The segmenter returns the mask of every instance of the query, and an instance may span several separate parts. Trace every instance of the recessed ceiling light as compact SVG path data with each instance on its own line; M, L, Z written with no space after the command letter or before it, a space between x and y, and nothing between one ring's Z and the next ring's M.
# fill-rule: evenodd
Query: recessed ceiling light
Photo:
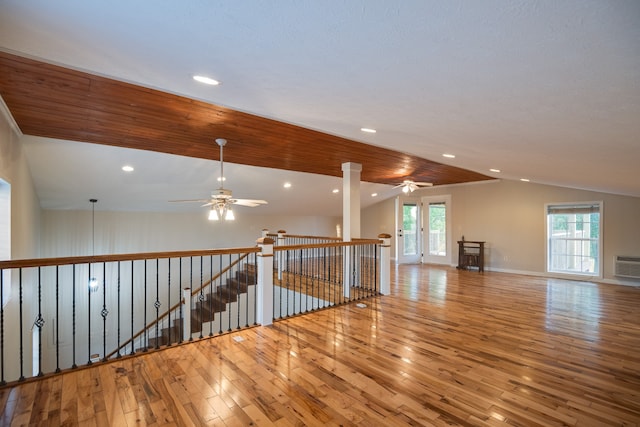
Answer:
M335 193L339 193L339 189L333 189L332 192Z
M521 178L520 181L525 182L530 182L530 180L526 178Z
M375 197L379 194L377 193L373 193L372 192L371 197Z
M194 78L193 79L201 83L207 84L210 85L218 85L221 83L220 82L214 79L204 76L196 75L192 77Z
M360 129L362 132L371 133L375 133L378 132L374 129L370 128L364 128L364 127Z
M291 186L291 183L287 182L285 183L284 183L283 187L286 188L291 188L292 184Z
M134 171L134 168L133 167L129 165L126 165L122 167L122 170L126 172L130 172Z
M443 153L443 157L450 158L455 158L456 156L452 154L445 153L444 155Z
M499 169L491 168L490 171L495 173L499 173L502 171Z

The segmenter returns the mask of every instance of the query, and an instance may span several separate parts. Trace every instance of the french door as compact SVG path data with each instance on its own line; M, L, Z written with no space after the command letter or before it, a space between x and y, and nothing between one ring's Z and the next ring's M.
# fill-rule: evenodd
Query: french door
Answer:
M396 198L396 262L402 264L407 263L417 263L421 262L422 255L421 248L421 213L419 200L413 199L401 200L401 198Z
M424 213L423 216L423 229L425 230L423 241L424 252L423 261L426 263L443 264L451 264L452 253L451 224L451 199L450 195L444 195L442 196L429 196L421 198Z

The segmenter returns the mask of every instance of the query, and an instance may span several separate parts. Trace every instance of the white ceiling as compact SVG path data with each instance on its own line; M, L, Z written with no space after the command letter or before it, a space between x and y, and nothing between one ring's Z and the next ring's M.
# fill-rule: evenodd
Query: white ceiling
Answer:
M353 0L299 1L113 0L105 3L80 0L1 0L0 5L0 49L182 95L411 154L506 179L526 178L536 182L640 197L640 1L598 1L576 0L554 1ZM44 208L66 208L78 203L78 194L110 200L112 209L169 209L166 199L204 197L216 185L217 163L99 146L27 138L27 150L39 195ZM324 188L341 187L340 179L252 168L228 179L236 197L269 199L265 212L279 213L278 207L293 201L298 213L341 214L340 202L324 211ZM131 154L141 166L131 175L123 176L118 163ZM193 74L206 74L223 82L217 87L204 86L191 80ZM291 180L299 194L294 198L281 195L283 180ZM100 183L89 177L97 164L104 168ZM362 126L379 130L374 136L360 132ZM70 167L63 169L54 160L63 158ZM443 153L455 153L456 159L442 158ZM500 175L489 172L490 168L502 169ZM381 186L388 198L390 186Z

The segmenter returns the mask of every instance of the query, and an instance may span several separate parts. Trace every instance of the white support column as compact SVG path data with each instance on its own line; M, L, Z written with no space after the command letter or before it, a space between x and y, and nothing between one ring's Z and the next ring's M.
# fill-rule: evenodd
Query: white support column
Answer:
M263 238L268 236L269 230L267 229L262 229L261 233L261 237Z
M183 339L185 340L192 341L191 326L191 288L183 288L183 317L182 321L183 331Z
M343 241L350 241L354 238L360 238L360 176L362 169L362 165L357 163L349 162L342 164L343 178ZM350 298L351 278L351 271L353 260L351 258L351 247L344 247L343 276L343 293L345 298Z
M274 240L269 237L257 239L257 243L261 250L257 255L257 322L263 326L271 325L273 321L273 248Z
M362 165L357 163L348 162L342 164L343 178L343 241L351 241L352 238L360 238L360 177L362 169Z
M378 237L382 241L380 253L380 270L380 293L383 295L390 295L390 264L391 242L391 234L379 234Z

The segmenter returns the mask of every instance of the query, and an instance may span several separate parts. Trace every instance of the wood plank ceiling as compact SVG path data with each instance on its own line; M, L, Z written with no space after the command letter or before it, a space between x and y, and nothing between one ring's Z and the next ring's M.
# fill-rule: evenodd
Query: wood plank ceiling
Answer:
M233 163L342 177L341 164L354 161L363 165L361 181L394 185L405 179L428 182L439 185L488 180L493 178L481 174L388 149L374 146L184 97L50 64L0 51L0 94L22 132L29 135L147 150L200 158L219 160L219 150L212 148L213 139L221 137L232 143L233 150L225 150L225 160Z

